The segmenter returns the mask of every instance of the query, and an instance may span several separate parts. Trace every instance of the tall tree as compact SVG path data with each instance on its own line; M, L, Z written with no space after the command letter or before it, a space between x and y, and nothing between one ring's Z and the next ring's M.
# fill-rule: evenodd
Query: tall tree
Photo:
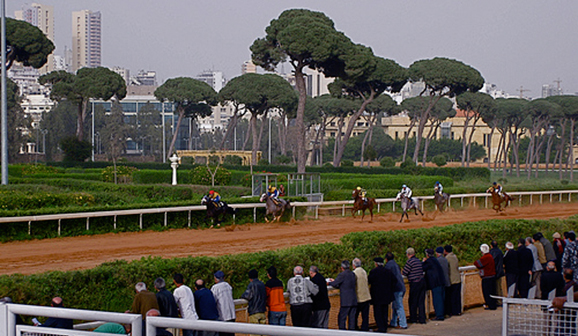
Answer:
M443 97L447 97L451 98L466 91L475 92L479 91L483 85L484 80L480 73L474 68L459 61L445 58L436 57L430 60L422 60L414 62L409 68L409 79L415 82L421 81L425 84L425 88L421 95L428 93L430 99L426 109L420 113L418 129L417 133L416 146L414 150L413 161L417 164L420 147L424 129L431 110L436 103Z
M15 162L18 158L21 147L25 147L26 140L30 138L29 134L32 129L31 120L25 114L20 104L19 88L9 77L6 82L7 106L7 122L8 158L10 162Z
M469 168L472 138L478 121L485 115L490 116L494 114L497 107L493 98L487 94L479 92L471 92L467 91L457 96L456 99L458 108L459 108L465 112L464 118L465 117L462 135L462 166L466 166L466 161ZM471 128L469 135L467 130Z
M46 64L48 57L56 47L39 28L27 22L10 18L6 18L6 35L7 53L6 57L7 63L7 70L11 67L14 61L19 62L26 66L30 66L35 68L39 68Z
M322 13L303 9L289 9L280 14L279 18L272 20L266 30L266 37L255 40L250 48L253 62L257 65L269 71L274 70L279 63L288 59L294 71L295 81L299 97L296 115L297 149L298 172L305 172L306 155L305 140L305 128L304 119L306 99L306 89L304 69L307 67L321 71L328 77L336 77L343 74L344 63L341 58L352 45L351 41L342 33L337 31L332 20Z
M126 95L126 84L124 80L121 76L107 68L101 67L95 68L82 68L77 71L76 75L68 73L65 71L54 71L40 77L39 84L49 84L52 86L51 91L51 98L60 102L66 100L77 105L77 119L76 136L79 141L84 140L84 130L85 120L88 115L88 106L90 99L101 99L106 101L114 97L121 101Z
M438 101L436 105L432 108L429 114L429 130L425 141L422 160L422 165L425 166L426 164L429 145L432 139L436 137L438 129L441 125L441 123L447 119L455 116L456 112L453 108L453 104L451 100L444 97Z
M365 107L365 114L361 115L366 121L368 128L367 132L365 134L361 147L361 152L365 153L366 144L372 144L373 132L374 128L378 120L379 116L383 115L390 116L399 113L399 107L395 101L389 95L385 94L381 94ZM361 166L363 166L364 160L364 156L362 153L361 158ZM368 162L368 167L370 166L370 162Z
M550 123L550 118L555 115L560 107L556 104L543 99L537 99L528 103L525 110L531 123L529 130L529 144L526 157L526 171L528 180L531 177L534 160L536 165L536 173L537 175L541 148L546 138L546 132ZM544 135L539 134L544 130Z
M525 128L523 124L527 117L525 107L528 102L523 99L514 98L502 99L503 98L495 100L502 116L503 116L506 122L503 129L507 136L508 145L503 147L504 163L503 172L503 176L505 176L506 170L506 161L508 150L508 148L511 148L513 158L513 162L510 162L512 169L515 163L516 175L520 177L519 156L519 150L520 140L525 133Z
M573 151L574 147L574 130L576 123L578 119L578 96L562 95L564 96L559 96L549 97L550 100L558 104L561 108L566 120L568 120L570 123L569 147L568 162L570 166L570 180L573 181L573 169L575 162ZM560 156L560 171L562 166L561 155Z
M216 93L213 88L206 83L187 77L180 77L169 79L155 90L154 95L161 102L168 101L173 103L176 107L176 112L178 116L177 124L173 130L174 131L167 155L169 158L173 153L174 147L180 126L184 117L196 118L209 116L212 112L210 106L214 106L217 102L216 97Z
M124 122L124 113L121 104L115 99L113 99L110 113L105 116L105 126L103 129L101 134L106 151L107 156L112 160L114 168L114 182L117 183L116 165L119 158L126 149L126 143L129 132L130 126Z
M430 100L426 97L420 96L404 99L401 104L401 109L406 112L410 122L409 126L406 131L404 135L404 148L402 156L402 162L405 162L407 155L408 148L410 135L412 131L416 124L420 121L420 117L425 109L427 109Z
M329 88L332 94L338 96L346 96L355 99L360 99L361 103L360 107L349 119L347 127L342 141L339 146L337 154L334 158L333 166L339 166L347 143L360 116L364 113L366 106L385 91L398 92L407 81L407 71L394 61L375 56L370 48L361 45L357 45L349 50L348 54L343 57L346 61L345 73L341 78L330 84Z

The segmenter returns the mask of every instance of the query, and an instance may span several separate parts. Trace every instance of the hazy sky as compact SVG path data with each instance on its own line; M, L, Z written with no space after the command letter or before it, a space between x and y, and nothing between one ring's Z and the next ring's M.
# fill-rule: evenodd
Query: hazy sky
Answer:
M325 0L291 1L269 0L214 0L210 1L190 0L37 0L41 3L54 6L55 16L57 54L62 54L65 46L71 47L71 11L86 9L102 12L102 66L122 66L136 73L139 69L156 70L159 83L169 78L181 76L194 76L203 70L211 69L223 71L227 79L240 75L242 62L250 59L249 47L256 38L264 36L264 30L272 19L277 18L283 10L291 8L306 8L323 12L333 20L337 29L343 32L355 42L372 47L376 55L392 59L406 67L418 60L439 56L457 59L479 70L487 81L512 94L517 94L520 86L530 90L524 94L531 97L540 97L542 84L557 85L552 81L560 79L565 93L572 94L578 91L578 0L480 0L476 1L430 0L359 0L351 1ZM7 2L7 15L11 16L29 1L12 0Z

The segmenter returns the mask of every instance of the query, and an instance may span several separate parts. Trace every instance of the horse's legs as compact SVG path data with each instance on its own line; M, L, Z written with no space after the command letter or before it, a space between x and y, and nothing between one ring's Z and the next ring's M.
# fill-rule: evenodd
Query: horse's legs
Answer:
M369 208L370 216L371 216L371 220L369 221L373 221L373 208Z
M362 210L362 216L361 220L363 221L365 213L365 210Z

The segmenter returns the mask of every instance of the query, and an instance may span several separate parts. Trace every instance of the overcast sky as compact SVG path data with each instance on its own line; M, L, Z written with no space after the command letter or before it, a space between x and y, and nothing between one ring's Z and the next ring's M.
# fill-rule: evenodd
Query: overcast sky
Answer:
M523 94L532 97L540 97L542 84L556 85L553 81L559 79L566 94L578 93L578 1L572 0L483 0L479 1L427 0L357 0L353 1L319 0L295 1L267 0L214 0L210 1L188 0L37 0L41 3L54 6L56 31L56 54L63 54L64 46L71 47L71 12L86 9L102 12L102 66L118 66L130 69L135 74L139 69L156 70L159 83L169 78L183 76L195 76L203 70L213 69L223 71L227 79L240 75L242 62L250 59L249 47L256 38L264 36L264 28L285 9L304 8L323 12L335 22L335 26L355 42L370 46L376 55L394 60L406 68L415 61L439 56L457 59L478 69L488 83L492 83L508 93L518 95L520 86L532 90ZM12 17L14 12L30 1L12 0L7 2L7 15Z

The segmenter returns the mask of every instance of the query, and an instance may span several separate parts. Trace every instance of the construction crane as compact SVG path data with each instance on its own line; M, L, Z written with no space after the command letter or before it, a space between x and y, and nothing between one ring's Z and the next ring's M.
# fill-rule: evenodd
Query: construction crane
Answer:
M519 98L522 99L524 98L523 95L524 92L528 92L532 90L528 89L524 89L523 86L519 86L521 87L516 91L518 91L520 95Z

